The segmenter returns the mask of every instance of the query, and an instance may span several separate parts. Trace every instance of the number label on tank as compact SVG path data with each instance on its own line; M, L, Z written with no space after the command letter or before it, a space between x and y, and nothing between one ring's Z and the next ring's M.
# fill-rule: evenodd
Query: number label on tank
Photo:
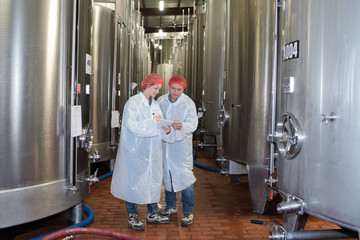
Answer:
M284 52L283 59L284 61L294 59L299 57L299 40L292 42L285 45L283 51Z

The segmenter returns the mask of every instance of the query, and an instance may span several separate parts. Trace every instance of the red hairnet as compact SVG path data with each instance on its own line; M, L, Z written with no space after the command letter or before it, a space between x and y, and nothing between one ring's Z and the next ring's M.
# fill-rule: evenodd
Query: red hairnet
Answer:
M169 81L169 86L171 86L173 84L178 84L182 86L183 86L184 90L185 89L187 84L186 81L184 77L180 75L175 75L171 77Z
M152 86L160 84L163 85L164 83L163 79L157 74L153 73L145 77L141 83L140 86L142 89L145 89Z

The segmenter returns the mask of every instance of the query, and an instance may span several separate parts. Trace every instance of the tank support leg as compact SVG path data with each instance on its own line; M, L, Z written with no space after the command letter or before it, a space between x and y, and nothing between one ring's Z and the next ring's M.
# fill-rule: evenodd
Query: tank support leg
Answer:
M252 205L252 211L259 214L263 214L265 211L267 207L267 193L266 188L267 184L264 181L265 178L268 178L268 169L265 167L261 167L249 165L247 165L248 178L249 184L251 201Z
M71 209L71 213L70 219L71 223L76 224L80 222L84 219L84 206L83 202L80 202L80 203L72 208Z
M283 217L283 225L287 232L294 232L301 231L304 229L306 222L308 218L308 214L304 213L303 215L300 215L296 213L292 213L290 214L284 214Z

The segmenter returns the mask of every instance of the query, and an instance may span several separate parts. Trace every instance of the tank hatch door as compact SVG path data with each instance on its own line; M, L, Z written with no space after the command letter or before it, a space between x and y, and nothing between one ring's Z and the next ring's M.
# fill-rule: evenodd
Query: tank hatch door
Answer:
M289 113L284 113L280 118L276 125L276 142L279 152L281 156L287 159L292 159L296 157L300 151L302 147L303 141L303 132L301 127L297 119L293 115Z
M229 115L225 109L224 105L223 104L220 108L220 110L217 117L218 123L218 128L223 128L228 121L230 117L229 116Z

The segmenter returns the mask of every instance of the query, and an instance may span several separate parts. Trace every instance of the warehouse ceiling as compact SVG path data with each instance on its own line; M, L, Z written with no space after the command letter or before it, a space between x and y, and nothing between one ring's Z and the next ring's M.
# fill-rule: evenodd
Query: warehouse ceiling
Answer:
M143 26L145 29L145 33L150 33L159 32L160 28L164 32L176 32L187 31L188 19L193 13L193 9L197 4L200 0L164 0L164 10L162 11L159 10L159 0L135 0L135 9L139 9L137 5L140 5L140 11L143 17Z

